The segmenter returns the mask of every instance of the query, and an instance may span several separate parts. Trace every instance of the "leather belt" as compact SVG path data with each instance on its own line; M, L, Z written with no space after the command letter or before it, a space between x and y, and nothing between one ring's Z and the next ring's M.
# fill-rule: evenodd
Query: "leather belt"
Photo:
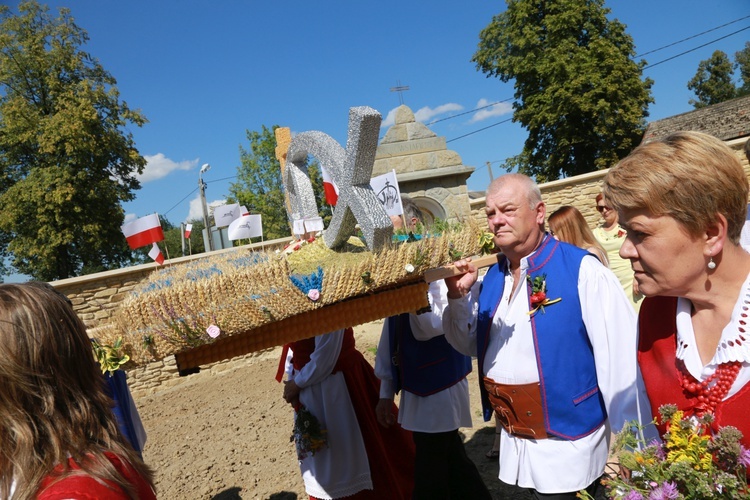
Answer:
M519 384L508 385L496 383L490 378L484 377L484 385L488 392L490 402L500 422L508 433L520 438L531 439L544 439L549 437L546 431L539 383Z

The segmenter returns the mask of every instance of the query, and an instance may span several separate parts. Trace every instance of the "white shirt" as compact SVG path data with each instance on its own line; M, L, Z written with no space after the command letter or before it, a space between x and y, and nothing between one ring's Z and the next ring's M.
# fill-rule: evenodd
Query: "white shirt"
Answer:
M419 396L405 390L401 391L398 415L398 421L403 428L411 431L431 433L446 432L472 426L467 377L447 389L428 396ZM415 338L421 342L443 335L442 316L447 303L447 288L442 280L430 284L428 298L431 308L431 312L418 315L410 313L410 327ZM381 381L380 398L394 399L395 393L391 368L391 355L389 337L389 321L385 319L375 361L375 374Z
M297 372L287 366L287 372L301 389L299 396L300 402L317 417L321 424L327 431L328 446L300 461L300 467L306 491L309 495L322 499L329 499L350 496L360 491L373 488L367 455L356 415L353 408L343 373L331 373L341 352L344 330L337 331L315 337L315 348L308 363Z
M700 358L691 317L692 303L688 299L678 298L676 323L677 329L677 342L678 346L676 357L684 361L686 368L695 379L702 381L714 374L719 364L735 361L743 362L740 371L732 386L724 399L728 399L735 394L750 381L750 334L740 332L740 328L750 330L739 322L745 319L741 315L750 311L750 274L744 282L738 298L733 309L729 322L723 329L722 334L715 353L710 362L704 366ZM741 334L748 342L736 342Z
M616 276L593 256L585 256L582 261L579 272L578 291L583 318L594 353L598 383L613 429L620 430L626 419L636 414L636 315ZM517 438L502 430L499 462L500 466L499 477L503 482L537 490L541 493L560 493L577 491L590 485L603 474L608 454L610 427L607 423L589 435L574 441L552 438L537 440ZM514 283L508 268L504 270L504 293L493 320L483 371L489 378L503 384L523 384L540 381L539 377L529 315L529 301L526 280L528 265L528 256L521 260L519 283ZM476 328L478 283L467 297L450 300L444 315L445 338L460 352L473 355L477 353ZM565 307L561 302L547 307ZM547 276L547 282L554 281L554 276Z

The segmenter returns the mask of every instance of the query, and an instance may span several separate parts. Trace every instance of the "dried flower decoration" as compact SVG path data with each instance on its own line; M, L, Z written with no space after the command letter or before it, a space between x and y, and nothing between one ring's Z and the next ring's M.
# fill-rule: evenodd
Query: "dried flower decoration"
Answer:
M123 341L121 337L119 337L112 346L104 344L100 344L97 340L92 339L92 347L97 360L103 373L113 373L130 360L130 357L126 354L121 353L121 350Z
M531 288L530 302L532 309L527 314L532 316L540 309L544 314L544 307L554 304L561 301L561 298L553 299L549 299L546 294L547 290L546 274L542 274L542 275L531 278L531 276L527 276L527 280Z
M747 473L750 462L750 452L741 444L742 434L738 429L730 426L721 427L714 435L710 430L712 417L707 415L698 419L687 417L673 405L664 405L659 408L660 420L667 423L667 432L663 437L664 441L647 442L643 436L643 426L635 422L628 423L617 435L613 450L617 453L619 464L631 472L627 477L613 476L603 481L609 498L630 500L643 499L749 499L750 495L747 485ZM592 499L583 491L578 494L583 499Z
M302 460L309 455L313 455L327 445L327 430L323 428L317 418L304 406L301 404L295 413L293 432L289 440L295 442L298 459Z

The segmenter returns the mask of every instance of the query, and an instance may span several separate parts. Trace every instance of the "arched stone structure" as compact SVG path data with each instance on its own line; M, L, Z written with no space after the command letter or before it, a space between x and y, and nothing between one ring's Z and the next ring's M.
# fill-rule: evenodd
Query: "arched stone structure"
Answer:
M402 104L395 112L395 124L389 128L377 149L373 171L373 177L395 170L401 193L409 196L422 208L434 217L449 220L465 220L471 216L471 208L466 183L475 168L463 165L460 155L454 151L447 150L445 137L439 137L425 125L416 121L412 109Z

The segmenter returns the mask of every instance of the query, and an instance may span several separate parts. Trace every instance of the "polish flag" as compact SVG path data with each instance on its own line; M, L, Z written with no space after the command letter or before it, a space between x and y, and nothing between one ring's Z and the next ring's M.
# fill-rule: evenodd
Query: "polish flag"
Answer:
M339 189L332 180L329 174L325 168L321 164L321 171L326 202L328 205L335 206L337 202Z
M148 254L154 261L161 265L164 263L164 257L161 251L156 242L154 242L151 249Z
M189 239L191 232L192 228L192 224L186 224L185 229L185 239Z
M160 223L158 214L151 214L126 224L121 227L121 229L126 238L127 242L131 249L135 249L153 243L164 240L164 235Z

